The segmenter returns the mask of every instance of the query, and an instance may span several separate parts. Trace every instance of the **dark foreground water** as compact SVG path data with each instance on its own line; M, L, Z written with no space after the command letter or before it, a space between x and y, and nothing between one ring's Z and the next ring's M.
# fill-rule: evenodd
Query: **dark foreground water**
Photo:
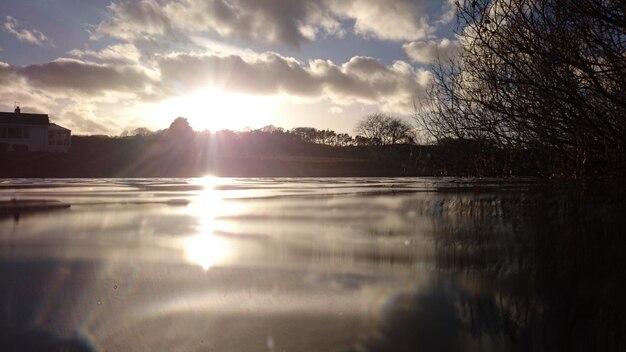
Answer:
M626 204L622 193L605 186L543 184L523 181L431 179L201 179L27 180L0 180L0 351L546 351L626 351Z

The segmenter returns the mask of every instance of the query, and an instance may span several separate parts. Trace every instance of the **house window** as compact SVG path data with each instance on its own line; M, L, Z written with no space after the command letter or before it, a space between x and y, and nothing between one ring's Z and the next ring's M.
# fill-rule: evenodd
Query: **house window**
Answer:
M23 138L29 139L30 137L30 132L29 128L23 128Z
M8 130L8 138L11 139L19 139L23 138L23 129L21 128L15 128L9 127Z
M5 127L0 127L0 138L7 138L7 128Z

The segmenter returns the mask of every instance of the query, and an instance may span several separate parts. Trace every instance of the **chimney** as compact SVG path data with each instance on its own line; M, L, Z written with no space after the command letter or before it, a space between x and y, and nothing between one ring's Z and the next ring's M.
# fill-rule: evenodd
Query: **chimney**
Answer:
M18 105L15 109L15 113L18 114L22 111L21 110L19 106Z

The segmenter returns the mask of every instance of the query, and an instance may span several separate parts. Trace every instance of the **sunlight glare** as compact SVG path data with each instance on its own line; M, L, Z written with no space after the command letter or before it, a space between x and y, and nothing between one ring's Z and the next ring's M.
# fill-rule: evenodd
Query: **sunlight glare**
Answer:
M216 177L208 176L198 180L198 183L202 185L203 189L196 200L189 205L189 212L198 219L198 230L196 235L186 239L184 245L186 260L190 263L201 266L205 271L216 265L224 263L233 254L233 249L229 240L215 234L219 227L217 217L223 214L225 210L224 203L218 194L218 190L215 189L220 180Z
M219 264L223 264L230 256L230 248L227 241L210 233L202 233L188 239L185 244L185 250L186 258L190 263L201 266L206 271Z
M185 96L168 99L157 104L152 105L148 113L158 119L162 124L167 126L174 118L181 116L187 118L192 128L197 131L207 130L216 131L224 129L241 130L247 127L258 128L271 123L275 120L275 115L278 105L277 97L266 97L232 93L213 88L208 88Z

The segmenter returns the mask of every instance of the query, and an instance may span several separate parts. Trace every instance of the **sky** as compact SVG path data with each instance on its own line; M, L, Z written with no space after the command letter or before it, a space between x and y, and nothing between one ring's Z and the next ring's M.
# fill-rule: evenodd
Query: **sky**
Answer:
M286 128L312 127L353 134L356 123L367 114L381 112L409 120L415 104L423 100L431 80L429 65L438 57L453 56L459 45L453 34L454 23L453 0L40 0L1 1L0 8L0 111L13 111L16 101L23 112L46 113L55 122L72 130L74 134L116 134L139 127L155 130L166 128L178 116L186 117L195 130L246 129L273 125Z

